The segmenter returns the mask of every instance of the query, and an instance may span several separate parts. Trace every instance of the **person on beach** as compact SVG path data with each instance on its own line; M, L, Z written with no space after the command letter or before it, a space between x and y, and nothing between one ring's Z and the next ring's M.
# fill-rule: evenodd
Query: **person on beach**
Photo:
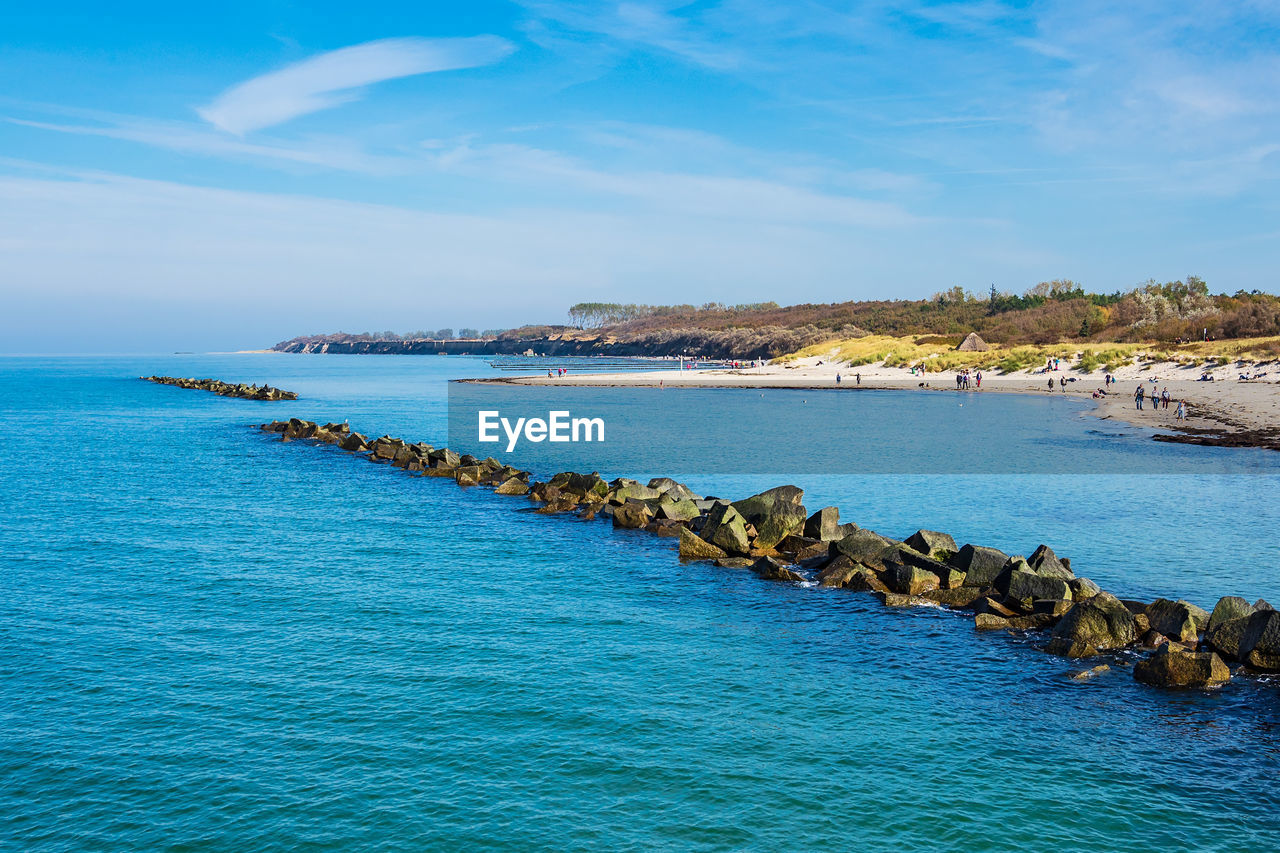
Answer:
M841 380L841 376L838 372L836 375L836 383L837 385L841 384L842 378Z
M1136 409L1140 411L1143 410L1144 397L1145 393L1144 387L1140 384L1135 392Z
M976 387L979 391L981 387L982 375L980 369L975 375Z
M1065 391L1066 383L1066 376L1059 378L1060 386L1063 391Z
M1048 380L1048 388L1049 392L1053 392L1055 385L1054 381L1051 376Z
M1175 415L1176 420L1186 420L1186 409L1185 400L1180 400L1178 403Z
M1170 400L1170 395L1166 386L1162 391L1161 398L1162 408L1167 410L1169 408Z
M855 381L857 385L860 385L860 371L859 373L855 373Z

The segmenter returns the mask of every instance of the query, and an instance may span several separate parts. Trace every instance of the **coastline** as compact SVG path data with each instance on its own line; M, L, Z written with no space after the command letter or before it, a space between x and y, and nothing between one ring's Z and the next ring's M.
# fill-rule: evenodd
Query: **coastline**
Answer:
M1113 373L1116 382L1106 396L1093 397L1095 391L1104 390L1104 372L1081 373L1065 365L1058 371L1033 370L1004 374L984 373L980 390L957 391L952 372L913 375L909 369L873 364L852 367L816 358L807 358L788 363L728 370L654 371L567 374L561 377L533 376L489 378L477 381L497 383L607 387L798 388L857 390L891 389L975 394L1008 393L1065 396L1095 404L1091 414L1101 419L1115 419L1137 426L1170 431L1156 440L1216 446L1260 447L1280 450L1280 370L1260 380L1238 381L1239 372L1255 372L1257 367L1220 366L1208 371L1168 362L1121 368ZM1153 409L1149 399L1139 412L1132 395L1140 382L1148 391L1168 389L1172 401L1168 408ZM1180 423L1175 416L1177 400L1186 400L1189 416ZM1214 376L1214 382L1196 380L1202 371ZM1049 378L1055 379L1055 391L1047 390ZM1060 378L1067 378L1065 389L1057 382Z

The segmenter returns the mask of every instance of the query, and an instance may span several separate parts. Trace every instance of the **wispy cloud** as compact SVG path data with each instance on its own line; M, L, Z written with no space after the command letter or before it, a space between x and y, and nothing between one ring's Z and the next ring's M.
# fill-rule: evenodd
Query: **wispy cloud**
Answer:
M373 41L325 53L236 85L199 110L201 117L222 130L239 135L281 123L306 114L333 107L358 98L358 88L382 81L433 72L481 66L498 61L515 49L509 41L493 36L479 36L468 38L446 39L401 38Z

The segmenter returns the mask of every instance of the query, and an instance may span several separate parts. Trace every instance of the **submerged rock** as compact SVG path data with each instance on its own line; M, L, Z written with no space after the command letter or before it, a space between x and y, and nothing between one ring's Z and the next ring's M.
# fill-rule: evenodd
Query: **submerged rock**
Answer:
M799 582L804 580L803 576L772 557L765 556L755 560L751 567L752 571L763 579Z

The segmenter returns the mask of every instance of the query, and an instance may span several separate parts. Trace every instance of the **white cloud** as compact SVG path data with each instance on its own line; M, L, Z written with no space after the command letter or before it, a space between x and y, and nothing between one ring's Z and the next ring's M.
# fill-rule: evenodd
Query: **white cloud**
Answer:
M357 98L357 88L382 81L431 72L480 66L498 61L515 49L508 41L494 36L478 36L472 38L438 39L406 38L379 40L331 51L249 80L226 91L197 112L206 120L220 129L239 135L281 123L305 114L333 107Z

